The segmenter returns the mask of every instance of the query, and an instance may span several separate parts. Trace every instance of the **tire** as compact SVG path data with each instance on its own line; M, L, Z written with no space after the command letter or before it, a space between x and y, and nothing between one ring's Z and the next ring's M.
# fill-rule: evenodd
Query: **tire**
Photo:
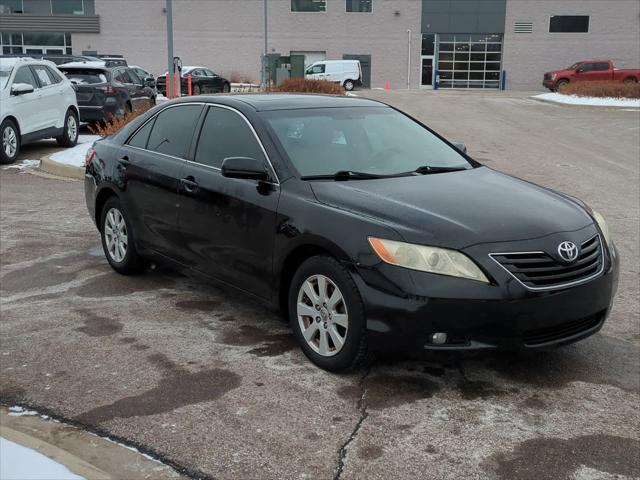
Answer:
M111 197L104 204L101 214L100 225L101 239L104 253L107 260L113 269L117 272L124 275L131 275L141 273L146 268L146 262L138 253L135 246L135 238L132 226L126 212L121 205L120 200L116 197ZM123 249L118 247L122 245Z
M352 80L348 80L350 79L344 81L343 87L344 87L346 91L352 91L355 87L355 82Z
M201 87L198 85L194 85L193 88L193 95L200 95L201 93Z
M632 77L627 77L629 78L625 78L623 82L625 84L633 84L638 83L638 80L636 78Z
M19 131L16 125L12 120L6 119L0 126L0 164L10 164L15 161L20 151L21 141Z
M57 137L56 138L57 144L62 147L67 147L67 148L75 146L77 142L79 134L79 123L77 115L73 110L69 109L66 114L65 117L63 130L63 134Z
M562 87L567 85L570 83L569 80L565 79L561 79L556 83L555 90L556 91L557 91Z
M223 85L222 92L225 93L229 93L230 91L230 84L226 83Z
M297 270L292 280L288 294L288 304L290 321L293 332L305 355L319 367L332 372L342 372L354 369L370 359L366 339L366 320L361 296L351 275L339 262L329 256L315 256L306 260ZM303 332L308 332L309 342ZM324 281L325 288L320 287ZM326 295L320 294L322 289ZM335 302L332 306L331 298Z

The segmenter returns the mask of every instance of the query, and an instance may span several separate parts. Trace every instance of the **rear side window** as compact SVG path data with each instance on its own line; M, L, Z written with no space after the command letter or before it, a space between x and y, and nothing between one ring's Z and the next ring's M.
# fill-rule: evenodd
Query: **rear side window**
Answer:
M23 66L18 69L14 78L13 83L15 84L19 83L33 85L34 89L39 87L36 81L30 68L26 66Z
M34 66L33 69L38 79L41 86L44 87L52 85L53 83L49 75L45 66Z
M607 71L609 68L609 64L607 63L599 63L595 64L595 70L598 71Z
M155 120L150 120L145 126L140 129L133 135L128 143L130 146L145 149L147 148L147 143Z
M220 168L224 159L230 157L248 157L264 161L264 157L261 147L252 131L244 119L236 112L221 107L213 107L209 109L203 125L197 147L195 161L199 163L213 167Z
M128 84L133 83L126 70L119 70L115 72L114 77L115 80L121 83Z
M62 80L62 78L55 72L50 68L48 66L46 69L52 83L55 84L60 83Z
M197 105L185 105L183 106L171 107L166 109L158 115L149 138L147 149L156 152L181 158L185 157L191 143L192 138L196 122L201 111L201 106Z

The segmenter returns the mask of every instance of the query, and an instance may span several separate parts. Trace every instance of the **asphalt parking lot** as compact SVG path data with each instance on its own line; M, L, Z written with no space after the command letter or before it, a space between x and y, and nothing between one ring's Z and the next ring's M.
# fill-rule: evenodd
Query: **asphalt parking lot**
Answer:
M192 476L205 478L342 479L406 478L451 479L469 478L604 479L640 477L640 319L638 274L640 270L640 112L543 104L520 94L465 92L365 92L406 110L452 140L465 142L471 155L490 167L578 196L605 215L621 255L620 285L613 313L599 334L567 348L525 354L498 352L424 354L417 358L399 354L378 359L370 368L347 375L333 375L313 367L301 353L278 315L238 294L193 280L159 267L137 278L114 274L104 259L96 230L86 212L82 182L0 169L0 340L0 402L8 405L21 403L132 444ZM47 145L23 151L24 159Z

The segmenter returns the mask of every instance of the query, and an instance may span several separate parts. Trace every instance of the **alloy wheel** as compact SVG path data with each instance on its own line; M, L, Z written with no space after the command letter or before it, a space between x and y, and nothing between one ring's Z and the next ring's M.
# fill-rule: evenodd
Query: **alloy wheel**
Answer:
M68 137L71 142L75 142L77 139L78 131L78 127L76 119L74 115L70 114L67 119L67 133Z
M299 290L296 307L299 327L305 340L312 350L324 357L332 357L341 351L347 338L349 322L347 307L344 297L337 285L330 279L323 275L312 275L303 282Z
M10 126L6 126L2 134L2 147L7 157L12 158L15 156L17 149L17 136L15 130Z
M105 241L108 253L112 260L118 263L123 261L127 253L128 244L127 227L122 213L116 208L111 208L106 215L104 229Z

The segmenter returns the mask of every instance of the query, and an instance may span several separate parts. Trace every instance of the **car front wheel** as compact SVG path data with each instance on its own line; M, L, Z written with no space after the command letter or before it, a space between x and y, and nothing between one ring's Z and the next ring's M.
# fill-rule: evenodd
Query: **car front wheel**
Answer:
M19 152L20 146L20 138L17 127L13 121L9 120L5 120L0 127L1 146L0 153L0 163L5 164L10 164L14 162Z
M105 204L102 210L101 221L101 236L103 249L106 257L112 268L119 273L126 275L135 274L139 273L144 270L145 264L144 260L139 256L135 246L133 229L121 204L117 197L111 197Z
M362 301L356 285L350 273L336 260L327 256L314 256L305 261L294 275L289 292L289 312L291 325L296 338L306 356L315 364L324 369L336 372L354 369L369 358L366 341L366 321Z
M67 112L65 116L64 127L62 135L55 138L59 146L66 147L73 147L77 142L79 134L79 124L77 116L74 111L70 109Z
M346 80L343 85L346 91L351 91L354 89L355 85L355 83L351 80Z

